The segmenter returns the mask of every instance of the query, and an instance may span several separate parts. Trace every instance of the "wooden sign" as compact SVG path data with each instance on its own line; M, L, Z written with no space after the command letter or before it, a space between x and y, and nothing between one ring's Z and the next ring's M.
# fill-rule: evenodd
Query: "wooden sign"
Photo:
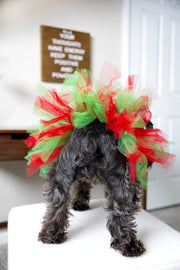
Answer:
M63 82L64 78L65 78L66 74L71 74L77 69L85 68L89 70L90 68L90 34L88 33L74 31L65 29L57 28L41 25L41 80L49 82Z

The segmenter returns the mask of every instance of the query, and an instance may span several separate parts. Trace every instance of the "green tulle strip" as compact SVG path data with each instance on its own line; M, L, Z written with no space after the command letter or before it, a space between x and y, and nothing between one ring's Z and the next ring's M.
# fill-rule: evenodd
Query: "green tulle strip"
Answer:
M134 135L135 134L129 133L131 132L124 131L123 134L122 138L119 140L118 141L118 148L119 150L124 156L129 157L129 156L137 151L136 141L137 143L137 141Z
M141 182L142 187L146 188L147 186L147 180L148 166L148 162L146 157L144 156L143 156L141 161L140 162L136 164L136 179Z

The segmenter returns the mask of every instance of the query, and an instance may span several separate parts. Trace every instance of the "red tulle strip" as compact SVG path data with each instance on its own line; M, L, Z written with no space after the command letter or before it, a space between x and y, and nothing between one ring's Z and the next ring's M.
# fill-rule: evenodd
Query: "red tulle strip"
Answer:
M48 113L55 116L59 117L62 114L63 115L64 115L64 111L63 114L62 113L62 110L55 104L54 104L46 99L48 98L46 97L38 97L35 103L35 105L37 108L41 108L42 109Z
M41 132L38 139L40 139L45 136L50 137L60 136L67 132L67 131L75 129L74 128L74 126L72 125L66 125L68 126L64 126L56 128L55 128L45 131Z
M130 158L128 160L130 163L130 178L133 183L136 179L136 168L137 160L139 159L140 153L132 153L134 154L130 154Z
M127 90L132 91L135 85L136 76L134 75L129 75L128 78L128 86Z
M137 113L130 114L125 112L121 112L119 115L116 106L116 105L111 98L109 109L106 113L106 117L107 121L106 126L108 129L112 130L116 138L119 139L123 136L123 131L133 132L134 131L133 124L137 117Z
M49 113L54 116L58 117L62 119L70 114L70 113L72 109L68 106L67 101L63 100L63 98L58 96L55 90L52 90L50 91L51 95L47 95L43 97L41 96L40 98L40 96L36 99L35 106L38 108L40 108L46 112Z
M138 142L140 147L142 145L143 145L144 142L148 147L150 144L154 145L154 143L159 142L162 144L163 143L168 144L168 141L165 139L166 135L161 130L157 129L144 129L138 128L134 130L134 136L135 134L136 138L139 138Z
M28 177L39 171L41 169L46 166L52 161L56 158L57 158L61 151L64 146L62 146L57 148L56 148L50 156L46 162L42 161L42 160L39 156L38 154L32 154L31 157L30 164L26 165L26 169L27 177Z
M36 144L37 138L36 140L35 136L29 136L25 141L24 139L24 143L30 148L35 146Z
M51 89L51 90L50 92L52 97L57 104L63 107L68 108L68 110L70 109L69 104L69 102L63 98L67 97L67 94L63 94L59 96L57 93L55 89Z
M111 112L109 115L111 119L113 118L110 123L107 123L106 126L107 128L113 131L116 137L116 138L120 139L123 135L123 131L133 132L134 131L133 124L134 120L135 122L136 117L136 113L132 114L130 114L123 112L119 115Z
M63 119L68 118L68 121L70 121L70 118L68 114L66 113L62 114L64 113L62 112L61 116L54 118L51 120L41 120L43 119L40 120L43 125L46 126L53 124Z

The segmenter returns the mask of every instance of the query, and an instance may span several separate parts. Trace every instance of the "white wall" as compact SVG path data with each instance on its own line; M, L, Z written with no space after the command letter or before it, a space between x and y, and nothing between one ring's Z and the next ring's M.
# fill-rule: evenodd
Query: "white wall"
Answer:
M36 119L32 113L35 94L35 86L40 80L40 26L41 24L80 31L89 32L91 35L91 70L96 79L100 72L103 63L107 60L119 68L121 67L121 35L122 13L122 0L75 0L29 0L2 0L0 3L0 129L16 129L20 128L25 129L36 123ZM24 170L24 162L0 162L0 222L6 220L8 211L12 206L27 203L42 201L41 190L41 181L38 176L28 179L26 178ZM59 89L61 84L54 85ZM95 192L93 196L98 196L99 193Z
M118 67L120 67L121 59L121 13L122 7L121 0L95 0L75 0L53 0L30 0L7 0L1 2L0 7L1 12L0 17L0 129L7 128L25 128L34 123L35 119L33 116L32 111L35 94L35 86L40 80L40 25L43 24L58 27L88 32L91 34L91 70L95 77L98 77L103 63L107 60ZM61 86L57 84L57 89Z

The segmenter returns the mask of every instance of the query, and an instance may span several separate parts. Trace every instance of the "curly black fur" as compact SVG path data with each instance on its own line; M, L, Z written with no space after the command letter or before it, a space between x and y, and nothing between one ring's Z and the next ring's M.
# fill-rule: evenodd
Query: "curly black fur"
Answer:
M99 181L105 184L108 196L108 210L110 213L107 224L107 227L112 237L111 247L122 252L126 256L140 256L145 250L141 241L136 239L136 227L134 215L141 207L141 201L142 191L139 181L131 182L129 176L129 164L124 156L118 151L118 142L112 131L106 128L104 124L96 120L94 122L81 129L75 129L67 143L61 152L57 160L53 165L45 181L45 189L44 193L47 204L47 210L43 220L42 229L39 235L39 240L45 243L61 243L66 239L67 229L69 224L68 220L70 204L76 210L85 210L89 208L90 191L92 184Z

